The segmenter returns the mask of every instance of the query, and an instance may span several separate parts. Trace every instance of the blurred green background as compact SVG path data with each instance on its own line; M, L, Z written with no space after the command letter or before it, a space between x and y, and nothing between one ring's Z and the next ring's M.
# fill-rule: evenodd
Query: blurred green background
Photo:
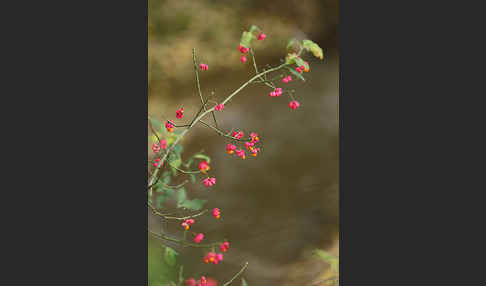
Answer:
M226 141L212 131L201 126L194 129L183 141L186 155L203 149L212 158L211 175L217 178L217 185L209 191L198 185L187 185L186 189L190 196L208 200L207 208L220 207L223 219L217 222L210 216L199 220L192 230L204 232L208 240L230 239L231 247L220 265L207 265L202 262L203 252L198 249L176 250L182 253L177 262L183 264L185 276L200 277L203 273L222 282L229 280L247 260L250 265L243 275L249 285L310 285L329 274L327 265L311 256L311 251L317 248L328 250L338 256L338 56L338 1L296 0L270 1L236 0L191 1L175 0L149 0L149 115L159 119L168 118L175 119L175 110L183 106L187 120L199 109L199 98L196 94L192 64L192 47L196 48L199 61L209 64L209 71L200 74L202 92L206 96L213 92L215 101L221 100L248 79L252 73L251 60L244 64L239 61L240 53L237 49L242 31L254 24L266 31L267 39L255 45L257 62L260 67L268 64L275 65L284 57L287 41L292 37L311 39L328 50L328 59L324 61L317 60L311 55L303 56L310 62L311 72L305 74L307 81L303 83L296 80L291 83L302 106L294 111L289 109L287 97L269 98L269 88L255 85L243 90L223 112L218 113L218 121L224 130L235 128L257 132L264 141L264 152L255 160L240 160L225 153ZM149 286L163 285L167 276L175 275L163 259L164 251L159 240L149 239ZM149 229L176 233L181 226L172 226L149 214Z

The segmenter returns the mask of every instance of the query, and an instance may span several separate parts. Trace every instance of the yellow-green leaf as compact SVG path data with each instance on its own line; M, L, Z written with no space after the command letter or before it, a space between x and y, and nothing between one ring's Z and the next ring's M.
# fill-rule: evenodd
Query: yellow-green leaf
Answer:
M314 56L322 60L323 58L323 50L317 44L310 40L303 40L303 48L308 51L312 52Z

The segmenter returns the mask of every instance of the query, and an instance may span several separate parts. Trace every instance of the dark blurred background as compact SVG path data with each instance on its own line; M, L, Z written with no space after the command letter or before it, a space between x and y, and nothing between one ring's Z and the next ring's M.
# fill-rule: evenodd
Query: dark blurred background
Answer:
M255 45L257 63L261 67L268 64L277 65L284 56L287 41L293 37L310 39L327 49L328 59L322 62L309 54L303 57L310 62L311 72L305 73L306 83L295 80L291 83L302 106L296 110L288 109L288 97L270 98L266 87L257 85L247 88L235 97L223 112L217 114L220 127L225 130L236 128L257 132L264 141L264 152L254 160L241 160L225 153L226 141L211 130L201 126L194 129L183 141L186 155L202 150L212 157L210 174L217 178L217 184L209 191L198 185L188 185L186 189L191 197L208 199L207 208L219 207L222 212L222 221L216 221L211 217L202 218L191 230L205 232L207 241L227 238L232 244L221 265L207 265L201 262L204 252L198 249L183 250L184 275L197 276L205 274L224 282L240 269L245 260L250 264L244 275L249 285L310 285L326 276L328 268L324 263L311 257L310 252L317 248L328 250L338 255L338 7L337 0L285 0L281 1L225 0L201 1L149 0L149 116L175 119L175 110L183 106L187 120L199 109L199 98L196 94L192 64L192 47L196 48L199 61L209 64L209 71L200 74L202 92L206 97L213 91L216 102L223 99L248 79L253 72L250 60L243 64L239 61L240 53L237 49L242 31L254 24L263 29L268 37ZM165 270L154 261L149 261L149 285L163 285L156 278ZM158 231L165 225L158 217L149 216L149 227ZM161 241L149 240L149 259L159 259L154 250ZM178 231L178 227L168 227L166 231Z

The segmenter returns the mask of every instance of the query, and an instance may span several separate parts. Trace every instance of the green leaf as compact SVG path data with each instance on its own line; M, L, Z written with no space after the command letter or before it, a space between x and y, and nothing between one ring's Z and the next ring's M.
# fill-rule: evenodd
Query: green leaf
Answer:
M245 30L242 34L240 41L240 45L246 48L250 48L252 40L256 39L256 38L253 34L253 33L246 31Z
M309 66L309 65L305 63L305 62L302 58L298 57L295 58L295 63L298 67L303 66L305 66L308 70Z
M156 131L160 131L162 130L162 126L163 126L162 122L153 118L148 119L151 121L152 126Z
M170 158L170 166L174 167L172 169L171 167L172 173L172 175L175 176L177 175L177 171L176 168L179 168L182 163L182 161L179 155L180 154L171 153Z
M303 48L308 51L312 52L314 56L322 60L323 58L323 50L317 44L310 40L303 40Z
M174 146L173 150L176 154L180 155L181 154L183 150L183 146L178 144L179 145Z
M196 181L196 176L193 174L189 174L190 179L192 183L195 183Z
M187 168L189 168L192 163L193 163L194 159L192 158L190 158L186 164L185 162L184 166Z
M177 168L179 168L181 166L182 162L181 158L179 158L175 160L170 163L172 167L173 166Z
M157 136L153 134L151 135L149 136L151 137L149 137L153 143L157 143L158 141ZM159 136L160 138L160 134L156 134Z
M302 75L302 74L299 73L293 69L289 67L286 67L289 71L291 73L295 76L303 81L305 81L305 79Z
M318 249L314 250L314 255L315 255L323 260L327 262L329 262L334 259L336 259L336 257L325 251L323 250Z
M177 281L177 267L168 265L165 258L165 246L162 245L159 240L150 235L148 238L148 254L147 252L148 260L148 284L144 285L156 286L157 285L161 286L165 286L172 281Z
M334 259L331 263L331 267L333 271L338 272L339 270L339 259Z
M156 197L156 208L158 209L162 208L165 201L166 201L167 197L165 194L163 194Z
M245 279L243 277L241 281L242 281L242 282L241 286L248 286L248 285Z
M180 188L177 192L177 206L180 207L181 207L183 202L186 201L187 197L187 196L186 192L184 188Z
M174 266L176 261L176 256L179 254L176 251L169 247L166 247L165 255L165 259L166 261L170 266Z
M171 184L170 183L171 177L169 171L165 171L164 173L163 171L162 178L162 182L167 185Z
M166 188L165 191L166 194L168 198L174 198L175 192L173 189Z
M295 62L296 57L297 59L297 54L293 53L289 53L289 55L288 53L285 59L285 63L290 64L294 64Z
M301 46L301 44L297 39L293 38L288 42L286 49L292 51L299 51Z
M160 193L164 191L164 187L162 183L162 182L159 181L154 187L153 189L154 189L156 193Z
M207 201L208 200L195 199L193 200L187 200L182 203L181 206L182 207L193 210L200 210L204 205Z
M207 163L210 163L210 157L206 155L202 154L198 153L200 154L195 154L193 157L193 158L202 159L207 161Z
M173 144L177 138L177 135L173 133L169 133L167 138L166 141L167 146L169 146ZM167 131L166 133L168 133Z
M250 28L249 32L252 33L255 31L262 31L258 26L254 25L253 24Z

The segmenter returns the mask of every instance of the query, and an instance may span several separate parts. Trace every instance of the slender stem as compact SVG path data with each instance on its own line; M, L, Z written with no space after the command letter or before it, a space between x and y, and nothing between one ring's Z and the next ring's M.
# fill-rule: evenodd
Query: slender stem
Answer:
M179 277L178 286L183 286L183 265L181 265L180 268L179 273Z
M206 107L202 96L198 74L197 59L196 60L195 48L193 48L192 52L193 56L194 70L195 71L196 87L198 91L199 96L204 109L206 112ZM212 115L216 126L218 126L217 123L214 111L212 111Z
M175 220L185 220L190 218L194 218L200 216L204 214L209 211L206 209L201 212L194 215L191 215L183 217L176 217L170 216L166 214L163 214L157 211L152 205L153 204L148 203L148 205L152 210L152 212L156 215L160 216L168 220L170 219Z
M226 134L221 130L201 120L198 122L214 130L218 133L218 135L234 140L238 141L247 142L251 141L251 138L245 139L238 139L232 136Z
M163 183L161 183L164 188L171 189L177 189L185 185L188 181L189 180L185 180L185 181L178 185L173 186L167 185Z
M223 242L216 242L208 244L199 244L188 242L186 241L173 238L170 237L163 234L158 234L149 230L148 231L148 232L157 238L164 240L166 240L178 243L185 247L188 246L200 248L207 248L212 247L212 246L221 244Z
M171 167L182 173L187 174L194 174L201 173L201 171L200 170L196 171L187 171L180 169L179 168L174 166L171 163Z
M253 64L255 71L256 74L258 74L258 70L255 59L253 48L250 48L250 53L252 57ZM271 85L265 78L261 77L260 76L261 82L268 86L274 89L275 89L275 85L274 87L272 83Z
M161 140L160 139L156 131L154 129L151 121L149 118L149 125L152 132L156 137L159 143L160 143Z
M205 116L215 109L213 108L205 111L200 114L191 122L190 126L181 133L167 150L161 158L161 162L165 161L168 155L173 149L182 139L193 126L198 122ZM278 66L264 71L256 75L250 79L242 85L227 97L222 103L222 104L226 105L231 99L243 89L251 83L263 75L271 72L276 71L288 65L284 63ZM152 175L149 182L149 190L152 186L157 179L157 175L159 174L162 164L160 164L155 170Z
M337 277L330 277L332 278L328 278L320 281L312 285L313 286L319 286L319 284L329 281L336 280L339 278Z
M245 263L245 264L239 272L235 274L233 278L224 284L222 285L225 286L226 286L232 283L247 267L248 266L248 262Z

